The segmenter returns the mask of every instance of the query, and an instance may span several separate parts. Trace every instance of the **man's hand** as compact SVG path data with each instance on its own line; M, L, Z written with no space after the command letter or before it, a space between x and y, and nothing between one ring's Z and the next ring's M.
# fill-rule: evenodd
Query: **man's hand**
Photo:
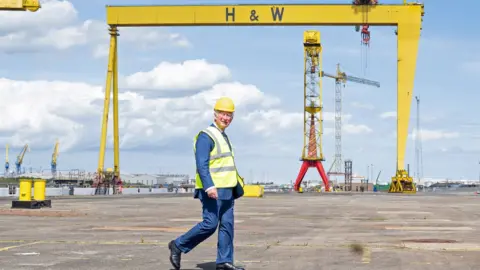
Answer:
M218 199L217 189L214 187L210 189L207 192L208 197L214 199Z

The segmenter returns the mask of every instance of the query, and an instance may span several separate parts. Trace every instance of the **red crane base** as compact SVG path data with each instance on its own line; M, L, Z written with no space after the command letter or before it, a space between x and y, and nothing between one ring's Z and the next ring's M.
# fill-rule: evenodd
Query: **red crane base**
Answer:
M328 192L330 188L328 179L321 161L317 160L303 160L303 162L298 175L294 186L294 190L298 192L301 186L301 184L305 175L307 171L310 167L316 167L323 181L325 187L325 191L327 191Z

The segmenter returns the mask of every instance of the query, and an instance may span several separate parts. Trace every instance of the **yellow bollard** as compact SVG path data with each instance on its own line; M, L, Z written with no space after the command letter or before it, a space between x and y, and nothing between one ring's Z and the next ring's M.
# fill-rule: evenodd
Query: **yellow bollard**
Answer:
M45 200L46 190L46 180L42 179L35 179L34 182L34 200L39 201L43 201Z
M46 194L46 180L42 179L36 179L32 181L32 179L20 179L19 182L20 189L19 192L19 200L12 201L12 208L35 209L39 209L45 207L51 208L51 200L45 200ZM32 183L33 181L34 188L33 201L32 198Z
M32 184L32 180L28 179L20 179L19 188L19 201L31 201L31 194Z

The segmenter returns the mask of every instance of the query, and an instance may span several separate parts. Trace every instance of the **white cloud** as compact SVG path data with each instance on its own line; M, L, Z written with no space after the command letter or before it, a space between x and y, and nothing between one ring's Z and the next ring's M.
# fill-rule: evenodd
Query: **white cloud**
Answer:
M460 134L459 132L449 132L442 130L435 130L421 129L420 136L422 141L434 140L443 139L448 139L457 138L461 135ZM413 140L415 140L417 135L417 130L413 129L412 133L408 136Z
M261 134L262 136L269 137L276 134L278 131L293 130L299 130L303 127L304 119L303 112L287 112L280 109L271 109L267 110L256 110L247 114L241 118L252 126L251 132ZM351 115L342 115L342 132L349 134L363 134L373 132L367 125L354 125L347 122L351 119ZM333 134L334 130L333 128L325 125L325 122L329 122L334 123L335 119L335 114L332 112L323 112L323 118L324 122L323 129L323 135Z
M77 12L73 5L69 1L49 0L42 4L42 8L35 13L29 12L0 12L0 51L11 53L43 51L49 49L65 50L77 46L87 45L92 47L92 53L94 57L103 57L108 55L108 47L109 41L108 27L104 22L95 20L87 20L82 22L78 22ZM191 46L188 40L183 36L177 33L170 33L164 29L156 28L119 28L120 34L119 43L128 43L135 44L135 48L144 49L158 48L160 46L168 46L187 47Z
M362 124L358 125L350 124L344 124L342 127L342 131L346 133L353 134L360 134L371 133L372 131L372 129L371 128L367 126Z
M385 119L392 118L396 118L397 116L397 112L395 111L391 111L389 112L385 112L380 115L380 118Z
M92 86L82 83L78 83L55 81L16 81L0 78L0 114L3 118L0 122L0 132L12 137L9 142L14 147L22 146L26 143L43 146L54 141L58 135L64 148L68 148L78 142L83 132L88 131L82 120L97 115L101 108L90 102L102 99L101 87Z
M80 82L50 81L16 81L8 79L0 79L0 113L2 117L0 124L1 143L9 143L14 147L21 147L27 142L35 148L44 147L51 148L56 138L60 139L63 151L73 147L98 144L99 132L103 108L104 91L102 85L91 85ZM153 98L149 98L138 93L128 91L119 94L121 146L123 149L149 145L153 146L168 143L168 138L191 137L193 132L208 123L212 117L212 107L219 96L230 96L234 101L239 111L249 106L256 108L268 108L279 104L279 99L261 92L256 86L233 81L213 84L215 80L204 82L205 90L189 96ZM205 63L202 69L193 69L190 77L183 77L187 82L181 80L167 81L169 78L164 77L160 80L154 79L160 86L168 84L172 89L194 84L204 70L212 70L212 78L218 78L225 74L230 74L230 70L222 65ZM175 68L165 71L174 78L181 78L182 69ZM112 132L111 123L113 117L109 117L109 140L111 145ZM174 63L171 67L177 67Z
M268 137L275 134L276 132L284 130L293 130L299 128L303 126L303 113L299 112L285 112L276 108L271 110L257 110L249 113L242 117L242 120L250 123L252 127L251 131L255 133L260 133L264 136Z
M147 72L138 72L125 77L125 86L129 88L155 89L166 90L179 90L177 89L189 90L207 87L223 80L229 79L231 75L229 69L225 65L208 63L205 59L200 59L196 60L189 60L182 63L178 63L162 62L153 69Z

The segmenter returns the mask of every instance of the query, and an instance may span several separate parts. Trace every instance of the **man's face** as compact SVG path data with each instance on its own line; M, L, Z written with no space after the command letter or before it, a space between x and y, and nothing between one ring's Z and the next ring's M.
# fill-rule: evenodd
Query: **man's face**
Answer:
M233 113L231 112L216 111L214 114L215 116L215 120L217 124L220 128L224 129L228 127L232 121L233 119Z

